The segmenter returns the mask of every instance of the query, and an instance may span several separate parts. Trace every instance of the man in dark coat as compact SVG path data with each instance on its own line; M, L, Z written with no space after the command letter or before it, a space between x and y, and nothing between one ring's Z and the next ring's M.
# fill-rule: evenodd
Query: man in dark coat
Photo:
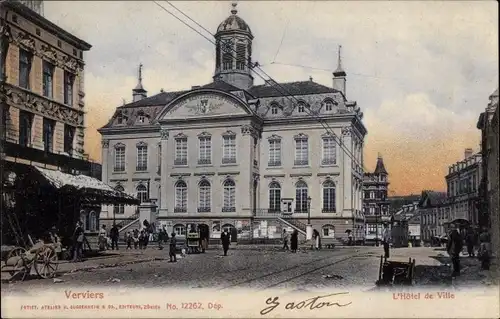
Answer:
M169 248L169 252L170 262L176 262L176 239L175 235L176 236L175 232L172 232L170 240Z
M110 231L110 236L112 244L112 250L116 249L115 248L115 246L117 251L118 249L118 244L119 234L118 227L114 223L113 226Z
M463 240L462 236L458 230L456 225L452 225L452 229L449 235L449 239L447 245L447 251L451 258L453 266L453 271L452 276L455 277L460 275L460 253L463 247Z
M474 250L475 240L475 234L472 228L470 226L467 231L466 237L467 251L470 258L471 256L471 258L475 256Z
M229 248L231 237L230 239L230 234L225 230L224 230L221 235L221 240L223 248L224 254L224 256L227 256L227 252Z
M295 229L292 233L290 243L291 241L291 251L295 254L298 248L298 231L296 230Z

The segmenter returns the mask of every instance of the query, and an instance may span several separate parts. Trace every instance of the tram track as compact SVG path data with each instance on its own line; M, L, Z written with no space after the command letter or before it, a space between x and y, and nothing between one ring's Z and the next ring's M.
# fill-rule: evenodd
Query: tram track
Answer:
M287 268L271 272L266 274L251 278L247 279L243 281L226 286L218 289L218 291L224 290L237 287L243 285L251 283L259 280L278 275L292 270L301 268L302 267L306 267L314 263L319 263L329 259L336 258L347 255L346 253L342 252L342 254L338 254L301 263L295 265ZM321 269L326 268L337 263L350 259L354 257L359 254L355 254L334 262L321 266L309 271L304 272L296 276L294 276L276 284L269 285L262 289L268 289L288 281L298 278L302 276Z

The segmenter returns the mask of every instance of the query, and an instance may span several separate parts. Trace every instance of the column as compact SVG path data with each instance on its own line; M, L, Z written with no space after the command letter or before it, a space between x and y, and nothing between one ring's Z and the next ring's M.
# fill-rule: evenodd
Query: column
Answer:
M101 177L102 181L106 184L108 184L109 180L108 174L109 160L109 140L107 139L102 139L101 143L102 147L102 157L101 155L102 163L102 173ZM103 217L110 218L109 213L111 210L109 205L103 205L101 211L101 217Z
M252 207L251 202L253 186L253 162L255 157L253 145L253 139L258 137L258 133L255 128L250 125L243 125L241 129L242 136L241 141L238 145L239 151L237 158L238 163L241 168L241 173L239 177L239 185L237 185L237 194L242 196L237 196L237 210L241 210L243 208L248 208ZM250 154L246 156L245 154Z
M341 149L343 155L342 172L343 188L342 186L343 194L343 216L352 216L352 211L353 205L352 201L353 197L352 180L352 168L353 162L348 153ZM344 148L348 150L352 150L352 127L344 127L342 130L342 135L341 139Z
M167 191L168 175L167 171L168 167L168 152L167 148L168 146L169 130L162 128L160 132L161 136L161 159L160 168L161 172L160 181L161 185L160 192L161 199L160 201L159 216L163 216L167 215Z

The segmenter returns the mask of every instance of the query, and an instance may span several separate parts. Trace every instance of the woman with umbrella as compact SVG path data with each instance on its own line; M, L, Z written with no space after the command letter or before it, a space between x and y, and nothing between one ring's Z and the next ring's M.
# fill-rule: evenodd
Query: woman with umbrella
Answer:
M291 245L291 249L292 253L296 253L296 252L298 248L298 231L296 230L294 230L291 236L291 241L290 239Z

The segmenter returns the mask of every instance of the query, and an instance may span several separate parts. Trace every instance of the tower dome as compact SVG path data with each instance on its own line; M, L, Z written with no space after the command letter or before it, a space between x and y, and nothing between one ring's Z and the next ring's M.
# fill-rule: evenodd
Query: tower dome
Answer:
M216 43L216 48L214 81L223 81L233 85L241 89L249 89L253 84L253 76L251 75L252 55L252 44L253 36L247 23L237 15L236 3L232 3L231 15L220 24L215 35Z
M236 10L237 3L232 3L232 6L231 15L225 19L225 20L220 23L217 29L217 33L230 32L239 31L253 35L249 26L242 18L237 15L237 8Z

